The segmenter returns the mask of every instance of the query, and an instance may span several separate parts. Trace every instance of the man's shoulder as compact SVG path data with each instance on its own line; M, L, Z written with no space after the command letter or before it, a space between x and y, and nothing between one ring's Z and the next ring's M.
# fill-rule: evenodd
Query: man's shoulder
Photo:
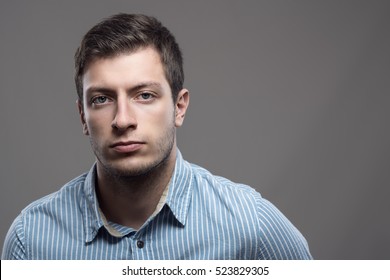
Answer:
M88 173L85 173L79 176L66 183L58 190L45 196L38 199L32 202L22 210L21 214L22 216L34 213L34 212L52 208L54 204L57 205L71 202L73 200L77 200L82 189L83 184Z
M2 254L2 259L28 259L32 257L30 253L42 245L48 239L42 237L49 232L54 232L58 225L64 226L68 223L73 221L72 218L80 219L76 209L83 200L83 186L86 178L86 174L82 174L62 186L59 190L34 201L24 208L18 216L14 220L6 236Z
M231 180L223 176L215 175L208 170L202 167L192 163L190 163L192 170L193 170L194 178L197 184L203 187L208 187L216 190L217 191L227 192L239 194L244 196L248 196L252 197L261 198L261 194L251 186L242 183L238 183Z
M195 164L191 164L194 179L193 186L193 193L199 200L204 201L205 205L209 205L214 208L216 204L222 207L228 207L232 213L234 212L237 217L245 218L249 215L256 219L258 213L259 207L261 207L263 199L260 193L251 186L241 183L235 182L225 177L215 175L208 170Z
M228 209L228 212L224 216L232 215L230 220L235 222L229 224L229 230L234 232L235 226L239 226L238 233L242 235L242 231L247 230L243 236L253 236L252 241L258 244L254 247L259 248L257 255L258 259L310 259L311 257L306 240L287 218L270 202L262 197L259 192L252 187L244 184L234 182L226 178L214 175L207 170L194 164L191 164L194 175L194 183L196 195L204 202L202 204L207 212L209 208L215 210Z

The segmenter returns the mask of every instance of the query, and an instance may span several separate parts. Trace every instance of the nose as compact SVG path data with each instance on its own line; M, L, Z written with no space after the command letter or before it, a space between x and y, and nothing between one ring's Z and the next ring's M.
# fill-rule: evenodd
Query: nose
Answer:
M115 115L111 126L115 129L119 131L123 131L128 129L131 128L135 129L137 127L137 123L135 115L134 110L131 109L130 102L125 98L119 99L118 97Z

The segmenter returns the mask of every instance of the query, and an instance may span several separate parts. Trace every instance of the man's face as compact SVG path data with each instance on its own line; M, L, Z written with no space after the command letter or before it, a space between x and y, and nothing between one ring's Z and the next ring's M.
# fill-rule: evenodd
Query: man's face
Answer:
M120 55L109 58L96 59L90 63L83 77L83 104L79 103L79 109L83 125L84 134L89 136L92 147L97 159L98 170L102 168L113 175L126 176L135 176L144 174L152 170L166 160L174 160L175 153L173 148L176 144L175 136L176 127L181 126L188 103L188 93L184 88L179 94L177 102L173 103L171 90L165 75L159 54L152 48L144 48L132 53Z

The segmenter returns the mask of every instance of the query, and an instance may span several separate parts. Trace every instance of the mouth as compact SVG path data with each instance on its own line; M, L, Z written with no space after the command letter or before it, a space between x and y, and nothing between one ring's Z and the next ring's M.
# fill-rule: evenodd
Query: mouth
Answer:
M117 142L111 145L110 144L110 148L119 153L129 153L134 152L142 148L142 147L145 143L144 142L134 141L127 141L125 142Z

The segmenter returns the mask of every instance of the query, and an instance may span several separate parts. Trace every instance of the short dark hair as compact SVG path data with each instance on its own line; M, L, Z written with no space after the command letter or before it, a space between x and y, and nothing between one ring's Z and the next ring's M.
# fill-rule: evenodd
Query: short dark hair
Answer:
M171 89L173 101L175 102L179 91L183 88L184 78L182 53L174 37L168 29L162 25L160 21L153 17L140 14L125 14L121 13L110 17L102 21L90 29L84 36L75 54L75 80L78 97L81 102L83 102L83 84L82 80L89 63L98 58L105 58L133 52L144 47L152 47L159 53L164 69L166 77Z

